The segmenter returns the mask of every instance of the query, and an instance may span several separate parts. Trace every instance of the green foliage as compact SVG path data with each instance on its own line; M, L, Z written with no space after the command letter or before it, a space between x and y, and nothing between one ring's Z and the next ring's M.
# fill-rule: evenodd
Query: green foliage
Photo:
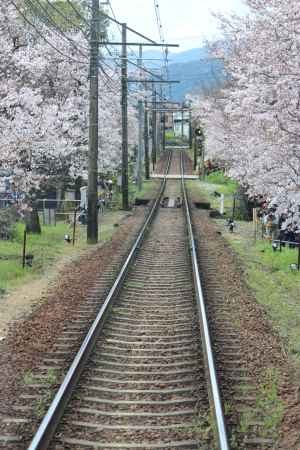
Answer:
M176 137L174 132L169 131L165 133L166 140L169 141L167 140L172 140L176 139Z
M166 141L167 145L180 145L184 143L186 143L186 138L183 138L182 140L181 136L176 136L174 132L170 131L169 131L165 133Z
M226 176L222 170L218 170L218 171L211 172L208 176L207 174L205 181L209 183L227 185L234 185L236 188L237 184L237 183L232 180L228 177Z
M26 7L28 15L41 21L51 28L59 27L61 31L65 32L72 29L78 29L81 27L85 28L86 24L84 19L85 13L78 0L73 0L73 4L79 14L75 11L69 3L64 0L58 0L54 1L50 4L44 0L39 0L39 2L32 0L31 4Z

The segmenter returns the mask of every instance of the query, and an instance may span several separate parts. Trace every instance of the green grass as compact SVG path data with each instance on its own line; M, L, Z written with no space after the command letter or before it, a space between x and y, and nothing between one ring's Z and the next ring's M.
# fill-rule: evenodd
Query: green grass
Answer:
M59 222L54 226L42 226L42 235L30 234L27 235L27 249L26 254L34 254L33 266L22 268L22 256L24 225L20 223L16 225L15 235L14 239L10 241L4 241L0 240L0 292L18 287L26 282L42 277L49 269L53 265L64 257L70 255L74 255L79 251L89 247L86 242L86 227L82 226L78 224L76 228L76 237L75 246L64 241L64 235L68 234L72 237L72 226L63 222ZM112 211L99 216L99 240L104 242L110 239L117 228L116 225L129 214L121 211Z
M300 272L291 271L289 265L297 263L297 250L286 247L279 251L274 252L271 246L270 242L261 240L255 242L253 238L253 230L251 224L242 222L238 224L237 232L232 234L225 232L223 233L231 245L239 255L246 269L246 275L248 284L255 296L259 304L264 306L271 321L274 327L286 343L286 349L296 363L300 368Z
M159 180L151 180L147 181L143 181L142 188L139 192L139 190L137 184L132 182L129 183L129 201L130 205L134 205L136 197L137 198L150 198L152 193L159 187ZM122 204L122 194L120 193L115 193L114 196L113 201L114 201L117 208L121 208Z
M170 131L166 132L165 133L166 140L172 140L176 138L175 133Z
M7 289L18 286L23 283L25 279L35 278L43 273L54 261L58 260L60 256L73 252L73 246L64 241L64 234L73 234L70 226L64 223L59 223L55 226L43 226L41 235L27 234L27 254L34 254L33 267L28 267L22 268L21 262L23 243L23 239L24 225L20 223L16 226L15 238L11 241L0 241L0 288ZM84 232L82 228L77 226L77 233L76 250L85 246L84 238ZM8 260L5 258L11 258Z
M174 132L167 132L165 133L166 141L166 145L170 145L168 144L175 145L180 145L185 144L187 140L186 139L182 139L181 136L176 136Z
M219 210L220 206L220 198L215 196L213 192L217 192L224 195L224 206L226 215L229 216L232 214L233 204L233 195L237 190L237 183L231 180L222 178L220 176L216 178L224 183L214 183L206 178L206 181L195 180L191 180L187 182L187 186L190 192L195 196L199 196L199 198L208 202L211 204L211 208ZM208 176L214 179L212 174Z
M242 439L246 437L254 422L258 419L261 423L258 429L258 435L263 438L272 438L275 444L279 437L279 426L282 420L285 409L285 406L278 393L279 387L279 372L273 368L268 368L262 373L261 380L256 392L255 409L248 407L241 414L240 421L236 431L243 434ZM236 434L233 431L234 441L235 445L232 445L232 448L240 448L243 443L237 444Z
M232 194L236 192L238 185L235 181L231 179L226 176L225 175L223 171L216 171L211 173L205 177L205 181L210 184L221 185L223 185L223 187L219 186L219 187L223 192L220 193L228 194Z

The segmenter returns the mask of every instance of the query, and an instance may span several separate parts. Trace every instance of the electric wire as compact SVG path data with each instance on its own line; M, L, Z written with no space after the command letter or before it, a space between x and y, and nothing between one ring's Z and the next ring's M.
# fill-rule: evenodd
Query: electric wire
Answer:
M118 28L120 33L122 32L121 24L117 21L116 16L115 14L110 0L108 0L108 4L112 14L114 20L117 25ZM131 54L135 56L135 59L138 59L138 56L136 52L130 47L127 48L131 51Z
M154 5L155 13L160 39L162 43L165 43L165 39L162 22L160 12L159 0L154 0ZM169 52L168 47L163 47L162 52L163 52L164 66L163 68L165 73L164 75L168 81L170 73L169 70L169 62L168 58ZM169 89L169 95L171 99L172 97L172 87L170 84Z
M81 55L86 57L87 55L80 50L73 40L66 35L48 13L47 11L40 2L39 0L35 0L36 3L40 8L46 22L44 24L47 26L49 22L52 23L53 28L55 29L51 31L55 31L59 36L61 36L71 44ZM28 5L35 9L36 5L30 0L25 0L25 5L27 4ZM83 47L82 48L87 51L89 50ZM39 17L39 18L43 20L43 17Z
M74 62L86 65L89 61L81 61L66 54L55 46L50 40L45 37L34 23L29 20L14 0L8 0L15 8L27 24L53 49L62 56L67 59ZM114 84L118 82L113 77L117 75L117 70L113 71L112 67L102 60L98 67L106 79L106 86L110 85L111 93L120 94L121 89ZM44 8L38 0L36 1L42 12L48 24L51 23L56 28L57 32L56 34L62 35L72 46L84 56L88 56L82 53L78 48L72 39L68 38ZM69 0L66 1L72 8L78 17L84 22L88 24L87 20ZM142 66L142 67L128 59L128 63L143 70L151 75L161 79L162 77L153 73ZM132 85L128 90L135 93L140 92L140 88L134 88ZM36 9L36 5L33 4L31 0L25 0L25 3L35 9ZM103 67L104 64L113 74L109 75ZM111 56L113 55L106 45L106 48ZM74 22L68 20L68 22L74 26ZM109 2L113 14L115 17L111 4ZM63 14L59 14L64 18L67 17ZM54 6L47 0L46 0L49 5ZM120 68L120 63L116 65ZM58 12L57 8L53 8ZM82 29L80 30L84 33Z
M86 39L88 38L88 33L87 35L86 30L82 29L79 25L75 23L69 18L52 3L48 0L46 0L47 4L54 10L67 22L68 22L77 29L80 30ZM84 19L84 17L82 16L80 16L80 20ZM88 25L88 21L84 20L87 25ZM72 3L71 5L73 9L74 10ZM76 12L76 11L73 12L77 13Z
M25 22L33 29L34 29L37 34L53 49L62 56L74 62L81 64L87 64L87 62L85 61L81 61L70 56L65 54L64 52L58 49L55 45L51 43L51 41L46 38L39 30L26 16L14 0L8 0L11 5L13 5Z

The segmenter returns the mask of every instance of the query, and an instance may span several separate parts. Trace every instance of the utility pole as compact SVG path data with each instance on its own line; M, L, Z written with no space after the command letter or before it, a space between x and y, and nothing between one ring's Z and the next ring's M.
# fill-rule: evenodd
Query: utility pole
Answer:
M149 136L148 117L147 102L145 102L145 107L144 112L145 110L144 117L144 135L145 155L145 177L148 181L150 178L150 172L149 153Z
M139 123L138 142L138 146L137 167L137 180L138 190L141 191L142 189L142 172L143 150L143 103L141 99L138 102L138 119ZM142 63L143 51L142 44L139 48L139 56L138 65L140 69L140 75L141 77L142 67Z
M202 180L205 180L205 152L204 137L203 140L201 142L201 160L202 176Z
M152 166L153 172L155 169L156 160L157 148L157 124L156 103L156 91L154 87L154 85L152 85Z
M157 155L160 156L162 148L162 133L161 135L162 127L162 123L161 121L162 115L160 111L157 114L157 141L156 139L157 145ZM163 98L162 91L162 87L160 84L160 92L159 94L160 98ZM156 102L155 107L157 109L158 102L157 104Z
M156 127L156 160L159 159L161 151L161 116L160 112L157 112Z
M163 119L162 136L162 140L163 152L165 152L166 146L166 113L163 113Z
M128 109L128 84L127 63L127 27L124 22L122 25L122 65L121 74L122 96L121 104L122 108L122 207L124 211L129 209L128 181Z
M99 42L99 20L100 16L99 5L99 0L92 0L92 14L90 38L90 75L89 110L89 142L88 165L88 203L87 226L87 242L90 244L96 244L98 241L98 211L97 207L98 187L97 183L98 181L98 92L99 88L98 83L98 74Z

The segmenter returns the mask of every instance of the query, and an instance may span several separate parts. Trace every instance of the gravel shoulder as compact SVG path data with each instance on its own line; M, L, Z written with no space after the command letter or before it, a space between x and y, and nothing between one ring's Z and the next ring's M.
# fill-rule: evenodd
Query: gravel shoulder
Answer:
M267 313L267 308L258 302L254 291L250 288L246 268L240 256L230 245L223 227L221 227L208 217L208 212L194 209L193 212L195 224L195 229L198 241L204 240L212 257L217 261L215 275L217 282L224 287L226 304L230 307L235 325L240 336L243 355L247 370L253 382L257 387L257 403L259 401L266 385L266 377L272 375L271 383L276 402L270 403L268 411L266 400L267 419L273 417L272 407L277 405L278 411L283 404L283 416L277 429L278 437L275 449L294 450L300 450L300 397L299 372L286 350L286 341L278 334L278 328L270 319ZM193 191L191 195L193 200L199 200L201 194Z

